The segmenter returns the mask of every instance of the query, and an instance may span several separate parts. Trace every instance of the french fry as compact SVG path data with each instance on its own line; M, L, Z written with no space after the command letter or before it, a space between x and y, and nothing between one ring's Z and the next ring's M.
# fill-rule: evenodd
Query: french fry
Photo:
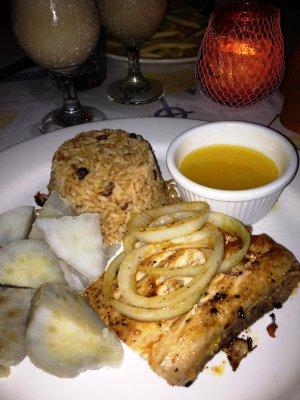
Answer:
M201 28L201 26L199 23L189 20L182 18L176 17L171 15L167 15L166 18L168 20L177 23L177 24L185 26L190 27L197 29Z
M159 31L152 35L151 39L155 39L166 38L175 37L179 35L180 34L180 30L172 30L168 31Z
M153 52L157 49L161 49L165 48L167 49L171 48L180 49L188 49L197 47L198 46L194 43L190 43L186 42L187 43L182 42L178 43L179 42L166 41L164 42L160 42L154 43L150 45L146 46L142 48L141 53L143 53L143 51L147 52Z

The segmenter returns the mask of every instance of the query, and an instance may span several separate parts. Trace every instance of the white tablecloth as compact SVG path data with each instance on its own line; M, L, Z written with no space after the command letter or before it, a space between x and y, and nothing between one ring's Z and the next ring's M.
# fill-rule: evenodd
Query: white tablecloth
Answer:
M254 122L272 127L290 137L299 146L300 135L289 131L282 126L278 117L282 108L283 98L279 91L273 94L269 99L249 108L243 109L228 109L214 103L205 97L196 89L195 84L175 91L169 90L162 99L146 105L125 105L112 102L108 99L106 94L108 85L115 80L126 76L127 64L113 59L107 59L107 76L102 85L96 88L87 90L79 93L81 104L90 105L100 109L105 113L108 119L114 119L128 117L166 117L198 119L204 121L237 120ZM38 127L39 123L44 116L55 108L62 107L62 96L60 91L52 82L46 72L37 66L31 70L27 70L11 77L12 80L0 81L0 151L15 144L40 135ZM0 63L0 67L21 57L22 53L11 37L2 32L1 38L7 40L9 51L5 54L10 57L6 64L3 58Z

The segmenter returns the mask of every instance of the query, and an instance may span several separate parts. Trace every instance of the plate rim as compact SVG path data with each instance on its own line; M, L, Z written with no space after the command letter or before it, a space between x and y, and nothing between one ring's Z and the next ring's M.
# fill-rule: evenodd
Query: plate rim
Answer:
M141 57L139 61L140 61L140 64L149 65L154 65L158 66L167 65L178 65L189 64L193 64L197 61L197 56L193 56L195 57L174 58L145 58ZM106 52L106 54L107 58L118 61L122 62L127 63L127 57L108 52Z
M47 138L53 135L55 143L62 142L66 139L67 136L75 136L76 132L73 131L76 129L78 133L87 130L91 130L98 125L104 128L104 124L114 125L116 124L120 126L125 125L123 130L126 130L126 123L130 121L130 125L137 123L142 123L149 124L149 130L153 129L154 124L152 124L153 120L159 124L163 124L165 129L172 120L172 126L178 126L180 123L180 126L185 127L184 130L188 129L194 125L208 122L195 119L172 118L168 117L130 117L128 118L121 118L93 123L78 125L75 127L66 128L44 135L38 136L34 138L30 138L25 141L16 144L5 149L0 152L1 155L5 154L3 160L10 156L14 153L20 151L25 147L29 154L29 152L31 143L35 143L35 148L47 142ZM244 367L242 364L242 370L238 370L235 375L231 374L219 377L215 375L211 377L207 374L200 377L198 385L194 389L192 384L190 391L188 392L189 389L176 387L177 388L166 387L164 382L161 382L160 378L156 376L154 382L157 383L159 390L161 390L161 395L156 399L165 399L169 395L176 400L185 396L187 400L199 398L199 393L197 390L201 388L200 382L206 382L206 378L210 384L210 380L213 380L214 382L213 386L218 386L222 389L222 381L219 380L223 378L223 385L228 388L227 384L224 384L224 379L228 378L229 385L231 381L238 383L239 377L244 376L245 370L252 365L256 365L255 360L250 357L244 362L248 364ZM89 382L93 383L94 379L101 381L102 378L105 381L106 374L102 374L100 369L99 375L93 371L92 372L88 371L84 377L82 373L82 375L74 385L75 390L76 392L76 386L80 382L84 383ZM9 390L11 390L10 394L17 397L8 397L12 400L20 399L17 391L22 389L16 387L12 389L8 382L10 378L8 378L6 382L4 380L0 380L0 390L4 395L5 399L5 393L9 394ZM283 392L292 395L289 399L300 400L300 381L294 382L294 379L290 388L292 390L292 394L287 392L287 385L283 386L277 386L277 389L281 389L285 391ZM38 373L31 376L36 377L34 376L41 377L41 382L54 382L53 383L57 382L59 387L67 384L71 391L73 386L68 383L69 381L65 383L64 382L58 382L55 378L51 377L48 380L49 374L46 378L42 373ZM273 352L275 344L269 340L265 350L261 342L257 351L263 350L264 356L267 351ZM141 392L141 388L138 384L136 390L131 394L133 394L132 399L136 399L140 398ZM230 393L223 393L223 399L226 400L235 398L230 390ZM110 399L117 399L111 395L111 398L106 389L103 393L105 398ZM291 312L296 312L296 301L295 296L291 303L294 308ZM65 399L66 400L72 399L77 400L76 394L70 394L70 398L68 395ZM37 381L36 385L42 390L46 388L43 383L39 384ZM28 399L28 395L25 389L22 399ZM149 381L153 383L152 372L151 374L149 370ZM117 372L115 375L113 370L110 374L117 377L119 376ZM4 161L1 161L3 157L0 157L0 165L4 165ZM205 397L206 389L204 384L203 391ZM250 392L249 396L257 394L255 390L254 393ZM280 380L281 384L283 384L284 380L282 376ZM242 385L242 381L237 386L237 390ZM30 376L31 367L26 376ZM284 313L280 314L280 309L277 314L285 316ZM38 394L34 393L34 399L36 399ZM280 398L280 392L276 398L279 400ZM295 358L294 368L298 358ZM153 388L153 394L157 389L158 388ZM147 364L146 372L150 368ZM262 397L258 397L260 398L256 400L262 400ZM128 366L131 366L131 359ZM264 321L264 326L266 325L266 321ZM18 369L18 366L12 368ZM272 400L275 400L275 397L272 397ZM51 153L48 158L52 157ZM46 399L49 398L47 393ZM133 365L137 366L135 365L136 358ZM215 398L213 393L213 396L210 398ZM41 400L45 397L41 396ZM280 350L277 354L280 355ZM145 389L149 386L145 386L144 389ZM144 132L137 132L142 134ZM31 184L29 184L31 191ZM137 372L137 376L139 376L138 371ZM95 387L93 384L92 386L94 389ZM280 321L279 326L282 324ZM157 140L156 143L160 143ZM42 177L46 180L46 177ZM266 362L267 365L270 362ZM130 368L130 374L132 371ZM15 383L18 381L12 381ZM26 388L26 384L23 389ZM146 394L145 398L148 398ZM267 397L263 399L267 400ZM287 339L285 337L285 342ZM260 359L258 357L258 362ZM27 367L28 362L26 362ZM22 175L22 172L19 174ZM118 129L117 127L114 129ZM50 387L50 391L52 390ZM30 391L29 397L31 393ZM1 176L0 181L1 183ZM1 200L0 205L1 207ZM273 388L272 391L273 394ZM275 394L275 388L274 391ZM152 399L152 393L151 396Z

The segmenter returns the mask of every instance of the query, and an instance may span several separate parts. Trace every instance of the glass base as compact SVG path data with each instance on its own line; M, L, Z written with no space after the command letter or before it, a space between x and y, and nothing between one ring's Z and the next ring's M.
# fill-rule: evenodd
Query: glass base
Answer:
M97 109L92 107L85 106L83 107L85 119L78 122L78 119L75 119L72 123L72 118L70 117L67 122L60 119L59 120L59 116L62 111L60 108L51 112L44 117L40 125L39 124L39 129L42 134L48 133L56 130L84 123L99 121L107 119L106 115L101 111Z
M146 104L157 100L164 95L164 87L162 83L158 81L150 79L147 79L147 85L146 89L143 87L131 85L130 89L124 85L124 80L117 81L111 84L108 89L108 98L116 102L126 104Z

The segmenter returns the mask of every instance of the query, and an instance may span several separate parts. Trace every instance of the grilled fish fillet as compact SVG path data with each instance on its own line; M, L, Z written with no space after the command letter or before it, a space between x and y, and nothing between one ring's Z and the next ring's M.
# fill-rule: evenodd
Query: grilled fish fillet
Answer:
M250 248L242 263L226 274L222 273L217 274L211 282L204 297L190 311L178 318L159 322L142 322L125 317L111 307L102 293L103 281L103 276L91 285L86 292L87 300L111 330L115 332L123 342L147 360L151 368L171 385L187 386L193 382L209 360L218 352L244 330L276 306L286 301L300 279L300 265L291 252L265 235L252 236ZM117 298L118 291L114 290Z

